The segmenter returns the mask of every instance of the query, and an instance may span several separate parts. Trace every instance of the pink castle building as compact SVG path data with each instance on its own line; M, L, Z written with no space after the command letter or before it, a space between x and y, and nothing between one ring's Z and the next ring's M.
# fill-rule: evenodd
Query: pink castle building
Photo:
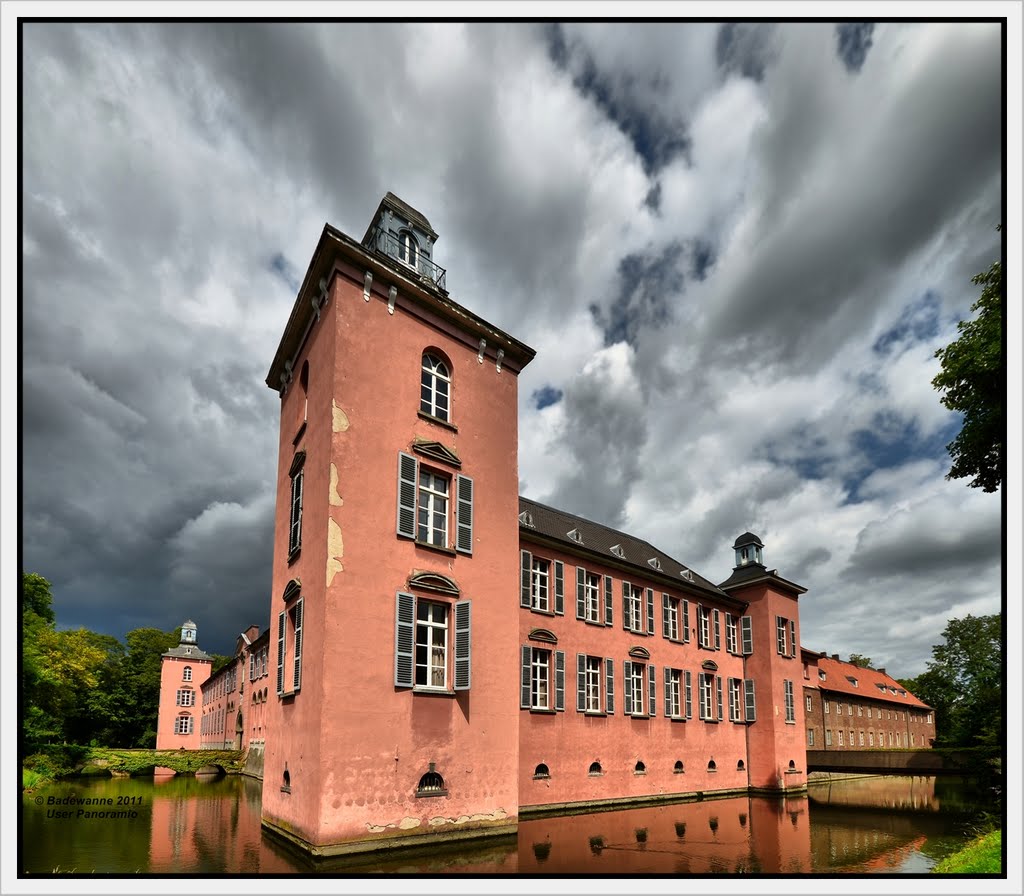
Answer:
M360 242L326 224L299 290L266 381L282 396L269 630L250 629L239 641L235 664L205 686L203 708L218 719L202 743L246 747L261 760L263 828L313 857L513 833L520 818L717 794L800 793L806 786L805 666L799 648L799 597L805 590L764 566L762 540L748 532L735 540L735 569L718 585L644 540L518 496L518 377L535 351L452 300L433 254L437 234L423 215L388 192Z
M212 669L212 657L199 648L197 641L197 627L193 621L188 620L182 625L179 645L163 654L161 666L161 685L158 714L156 749L200 749L200 689L210 676Z

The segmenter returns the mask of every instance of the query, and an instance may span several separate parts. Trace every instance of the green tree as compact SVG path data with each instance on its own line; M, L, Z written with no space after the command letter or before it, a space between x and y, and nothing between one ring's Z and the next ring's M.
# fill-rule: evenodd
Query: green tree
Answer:
M996 615L975 617L971 615L949 621L943 633L944 643L933 646L933 657L924 673L916 678L900 682L913 694L936 710L936 738L939 744L961 746L998 743L1002 733L1002 616Z
M860 668L866 668L870 669L873 668L871 658L855 653L849 654L849 662L854 665Z
M1003 477L1005 426L1005 373L1002 351L1003 276L1001 262L997 261L987 271L973 278L974 283L983 287L981 295L970 311L979 313L976 318L958 323L959 338L935 353L943 367L931 383L940 393L943 405L964 415L961 431L947 447L953 461L947 480L974 476L969 485L992 493L1002 485Z
M112 685L111 700L118 708L117 723L110 733L111 745L139 747L155 747L162 660L162 654L179 644L180 629L165 631L154 628L140 628L128 632L126 636L126 651L119 665L118 675Z

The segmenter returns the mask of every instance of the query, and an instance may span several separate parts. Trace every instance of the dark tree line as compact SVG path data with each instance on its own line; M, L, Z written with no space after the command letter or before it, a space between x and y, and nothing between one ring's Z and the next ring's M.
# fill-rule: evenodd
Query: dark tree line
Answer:
M57 630L50 583L40 575L26 572L22 579L22 662L20 688L23 756L51 743L124 747L155 747L162 654L179 643L180 629L138 628L127 633L124 645L115 637L81 629ZM215 658L215 667L219 666L225 658Z

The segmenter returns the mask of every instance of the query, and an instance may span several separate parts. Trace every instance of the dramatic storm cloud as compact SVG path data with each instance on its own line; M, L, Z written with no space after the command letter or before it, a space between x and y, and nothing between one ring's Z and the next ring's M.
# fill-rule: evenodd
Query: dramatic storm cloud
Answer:
M389 189L423 212L440 235L436 256L455 300L538 350L520 381L520 482L523 495L640 535L716 582L731 574L733 539L750 529L764 539L766 564L809 589L801 601L802 643L812 649L869 655L898 677L920 674L949 617L1001 607L1001 498L944 479L959 418L942 407L930 383L938 368L934 350L950 342L978 293L970 279L1002 254L1002 36L998 23L532 24L29 23L21 31L21 539L24 567L53 581L58 624L115 633L195 619L204 648L226 653L242 628L268 624L279 398L263 381L324 221L360 239L379 200Z

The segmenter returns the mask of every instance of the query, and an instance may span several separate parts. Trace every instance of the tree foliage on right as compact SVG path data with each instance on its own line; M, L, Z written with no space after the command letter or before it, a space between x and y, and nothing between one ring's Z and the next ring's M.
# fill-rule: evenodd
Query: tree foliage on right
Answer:
M970 746L999 743L1002 735L1003 712L1002 685L1003 658L1002 649L1002 618L1000 614L984 616L971 616L949 620L943 632L944 643L933 646L933 658L922 675L901 682L904 686L936 711L936 738L939 745Z
M981 295L971 309L978 317L958 323L959 338L935 353L942 366L941 371L931 382L941 395L941 402L949 409L964 414L961 432L946 446L954 462L946 479L973 477L970 485L992 493L1002 485L1005 444L1005 372L1002 335L1003 275L1001 262L997 261L988 270L974 277L973 282L983 287Z

